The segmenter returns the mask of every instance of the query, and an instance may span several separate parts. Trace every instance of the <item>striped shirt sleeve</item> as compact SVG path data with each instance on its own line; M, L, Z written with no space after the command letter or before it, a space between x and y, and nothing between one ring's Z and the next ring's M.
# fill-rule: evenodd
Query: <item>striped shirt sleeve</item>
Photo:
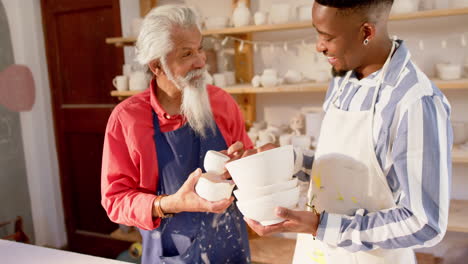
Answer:
M440 96L431 95L423 97L408 106L399 122L396 136L391 146L391 156L393 164L386 178L395 178L399 181L400 187L398 192L394 194L396 207L375 212L369 212L364 209L358 209L353 216L340 215L323 212L317 234L317 238L333 246L341 247L351 252L370 250L380 248L388 249L429 247L438 243L443 237L447 228L450 186L452 133L449 119L450 109Z

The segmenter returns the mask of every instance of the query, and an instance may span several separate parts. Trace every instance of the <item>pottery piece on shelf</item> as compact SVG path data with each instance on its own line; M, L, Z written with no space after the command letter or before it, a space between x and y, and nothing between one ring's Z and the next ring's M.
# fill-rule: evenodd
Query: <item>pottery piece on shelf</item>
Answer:
M256 88L261 86L261 77L257 75L255 75L252 79L251 83L253 87L255 87Z
M146 73L142 71L135 71L130 75L129 82L129 90L132 91L144 90L144 89L148 88L149 83L149 79Z
M224 73L226 80L226 84L229 86L231 86L235 84L236 82L235 72L231 71L228 71L224 72Z
M292 84L301 82L303 80L303 76L301 72L293 70L288 70L284 76L286 83L288 83Z
M246 26L250 24L251 16L250 10L249 9L244 1L239 1L236 8L234 9L232 17L232 20L234 27L239 27Z
M262 12L259 11L254 14L254 24L257 25L262 25L266 24L267 20L267 15L263 12Z
M276 70L272 69L265 69L261 77L261 82L262 86L267 87L276 86L278 83L278 79Z
M217 87L223 88L227 86L227 83L225 74L221 73L217 73L213 75L214 85L219 86Z
M305 126L305 118L303 114L301 113L297 114L290 120L290 126L289 126L292 130L294 135L299 135L303 134Z
M127 91L129 86L128 77L124 75L119 75L114 78L112 82L113 86L119 91Z
M456 80L461 78L462 76L462 66L459 64L442 63L438 63L437 65L436 63L436 69L438 77L442 80Z

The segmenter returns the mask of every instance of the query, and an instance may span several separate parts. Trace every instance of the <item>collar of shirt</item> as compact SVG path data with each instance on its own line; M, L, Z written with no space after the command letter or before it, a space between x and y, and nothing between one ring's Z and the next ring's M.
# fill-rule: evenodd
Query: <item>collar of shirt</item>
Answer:
M169 115L163 108L160 104L158 100L156 95L157 91L157 84L155 79L152 79L150 86L150 102L153 109L161 121L161 117L168 120L177 120L179 123L182 119L183 121L183 116L179 114L173 115Z
M410 58L410 54L406 46L402 40L397 40L397 48L394 54L391 59L384 79L384 83L391 86L395 86L401 73L407 64ZM376 86L382 73L382 69L378 70L365 78L359 80L356 76L354 70L350 77L349 82L354 84L359 87L364 86L371 87Z

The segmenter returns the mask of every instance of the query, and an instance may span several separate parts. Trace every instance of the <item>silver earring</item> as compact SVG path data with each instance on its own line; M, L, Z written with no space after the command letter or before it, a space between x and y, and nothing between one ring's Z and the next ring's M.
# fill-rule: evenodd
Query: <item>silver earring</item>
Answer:
M365 39L363 42L363 44L367 46L369 43L369 39Z

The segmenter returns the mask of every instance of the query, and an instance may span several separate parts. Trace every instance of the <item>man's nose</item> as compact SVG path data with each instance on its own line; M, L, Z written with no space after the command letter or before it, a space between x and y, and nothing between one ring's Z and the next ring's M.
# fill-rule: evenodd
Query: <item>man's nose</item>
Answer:
M316 44L316 48L317 52L322 53L323 53L327 50L325 45L324 45L323 41L319 40L318 40Z
M197 54L197 58L196 58L193 66L197 69L201 69L201 68L205 67L206 63L206 56L204 52L202 51Z

